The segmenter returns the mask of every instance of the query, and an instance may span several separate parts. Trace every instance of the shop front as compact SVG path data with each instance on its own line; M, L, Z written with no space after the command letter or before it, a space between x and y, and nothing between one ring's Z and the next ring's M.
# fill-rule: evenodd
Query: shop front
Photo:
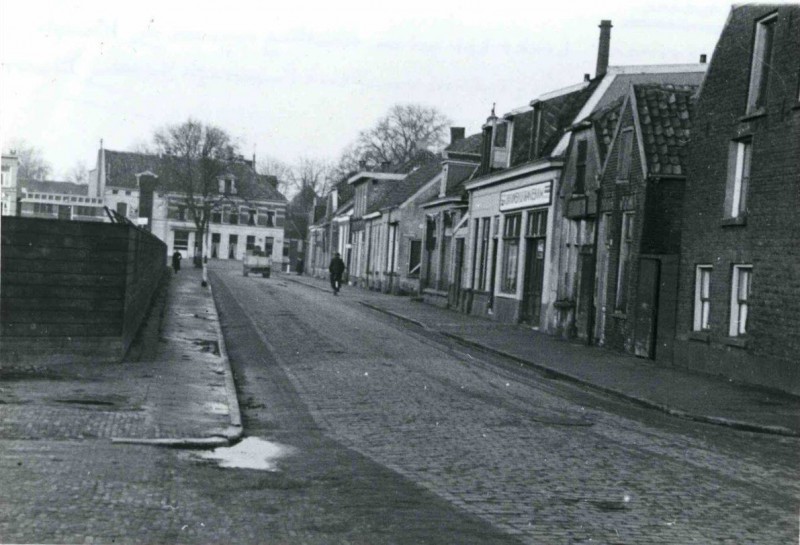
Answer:
M543 327L553 299L554 289L550 284L555 280L550 278L551 243L548 233L552 232L553 215L551 211L558 171L548 169L509 179L477 182L471 187L470 211L471 271L473 301L472 314L491 316L498 321L509 323L525 323L534 328Z

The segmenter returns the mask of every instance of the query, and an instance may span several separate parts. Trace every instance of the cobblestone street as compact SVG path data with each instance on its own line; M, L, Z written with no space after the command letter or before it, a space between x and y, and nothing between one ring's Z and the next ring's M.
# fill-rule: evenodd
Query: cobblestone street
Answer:
M133 383L91 406L65 402L99 388L77 376L51 376L47 393L27 375L4 382L0 446L0 542L77 543L409 543L550 543L795 543L799 498L797 439L746 432L677 419L590 392L509 361L470 349L360 305L361 292L347 287L339 297L281 278L244 278L239 267L216 262L210 274L239 397L245 434L293 447L293 453L279 460L277 472L221 468L212 462L195 460L196 451L110 443L109 437L142 433L158 420L137 398L145 394Z

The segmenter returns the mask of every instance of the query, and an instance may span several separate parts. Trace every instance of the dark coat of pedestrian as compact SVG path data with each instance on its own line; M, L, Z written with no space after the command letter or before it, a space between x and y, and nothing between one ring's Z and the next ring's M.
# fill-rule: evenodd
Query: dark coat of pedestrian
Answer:
M345 265L339 253L335 253L329 265L330 281L334 294L338 294L341 287L341 282L342 276L345 270Z
M181 259L182 261L182 256L180 252L176 250L173 254L172 257L172 267L174 271L176 275L180 269Z

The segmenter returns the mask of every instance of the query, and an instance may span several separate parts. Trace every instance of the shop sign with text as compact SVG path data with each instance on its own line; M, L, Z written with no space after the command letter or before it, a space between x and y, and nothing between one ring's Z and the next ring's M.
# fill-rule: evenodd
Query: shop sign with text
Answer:
M525 208L545 205L549 205L551 201L552 181L547 181L512 190L501 192L500 197L500 211L504 211L521 208Z

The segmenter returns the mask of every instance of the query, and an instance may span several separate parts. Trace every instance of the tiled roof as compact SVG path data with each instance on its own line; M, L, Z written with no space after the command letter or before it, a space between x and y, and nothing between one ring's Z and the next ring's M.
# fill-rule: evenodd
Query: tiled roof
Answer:
M454 165L450 164L448 168L448 178L445 192L446 196L463 196L464 189L464 185L475 173L479 167L478 165Z
M534 122L535 110L531 109L514 116L511 167L517 166L532 160L548 156L552 152L566 128L568 128L584 104L600 82L596 80L583 88L542 101L538 103L541 113L542 126L539 131L539 140L538 150L534 150L530 147L532 142L531 133L534 129Z
M445 148L445 152L456 154L465 154L480 155L481 151L482 137L482 133L477 133L464 138L463 138L454 142Z
M383 181L374 186L367 212L372 213L387 208L398 206L414 194L423 186L440 173L442 168L441 158L437 156L424 163L402 180Z
M634 85L633 87L648 169L650 174L665 175L686 175L685 156L691 130L691 125L697 86L653 85Z
M620 97L619 99L607 107L592 114L590 118L595 135L598 149L600 156L600 160L604 161L613 139L614 135L621 113L621 109L624 102L624 97Z
M152 172L159 177L159 189L179 192L183 190L168 174L178 159L174 157L105 150L106 178L106 185L117 188L137 189L136 175L148 171ZM272 176L257 174L252 167L252 162L245 162L229 165L225 172L234 176L236 180L237 196L246 199L270 200L275 201L286 201L285 197L275 188L276 178Z
M62 181L47 181L19 180L20 187L30 193L41 193L88 196L89 192L89 185Z

